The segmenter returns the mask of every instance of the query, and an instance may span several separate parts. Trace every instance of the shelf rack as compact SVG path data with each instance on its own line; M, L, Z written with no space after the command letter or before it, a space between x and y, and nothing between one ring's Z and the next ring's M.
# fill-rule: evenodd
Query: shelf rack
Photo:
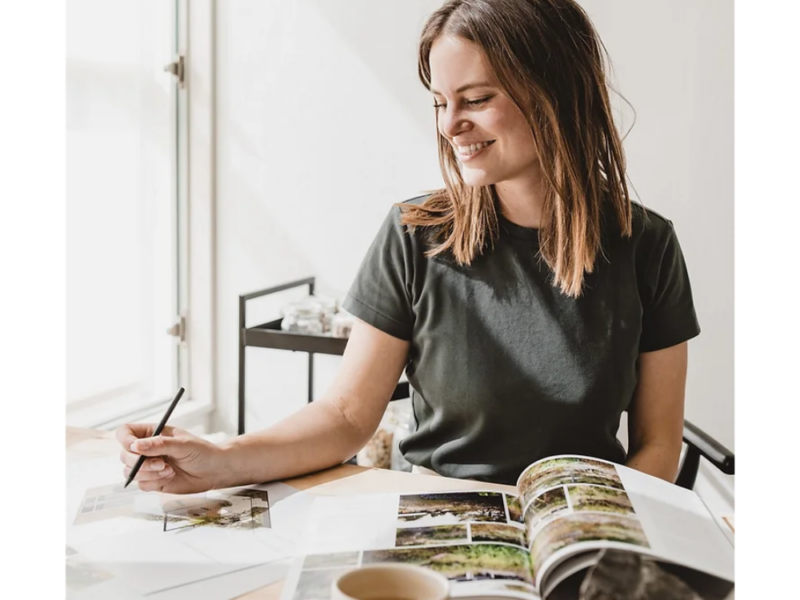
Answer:
M275 293L307 285L309 295L314 295L315 287L315 277L309 277L239 296L239 322L238 383L238 435L245 433L245 411L246 403L245 392L246 384L245 354L247 346L303 352L308 353L308 403L313 401L314 354L343 355L348 341L346 338L303 334L281 330L281 319L277 319L252 327L246 327L246 309L249 301ZM408 382L402 380L396 387L391 400L409 398Z

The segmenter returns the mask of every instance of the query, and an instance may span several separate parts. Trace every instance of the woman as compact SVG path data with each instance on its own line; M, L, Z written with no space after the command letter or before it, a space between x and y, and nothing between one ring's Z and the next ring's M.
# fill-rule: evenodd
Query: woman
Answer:
M216 446L174 428L153 439L151 425L130 425L118 430L126 476L140 453L150 457L137 476L141 489L180 493L287 478L339 464L354 455L373 435L404 367L412 386L416 430L400 446L410 463L449 476L513 483L526 464L558 452L584 454L619 462L670 481L676 476L681 440L688 340L699 333L686 267L670 221L629 201L622 147L612 119L600 41L584 11L572 0L450 0L431 16L424 29L419 50L419 76L434 98L440 161L446 189L394 206L368 253L344 304L357 318L336 379L323 397L275 426ZM616 438L621 411L629 411L629 451L627 455Z

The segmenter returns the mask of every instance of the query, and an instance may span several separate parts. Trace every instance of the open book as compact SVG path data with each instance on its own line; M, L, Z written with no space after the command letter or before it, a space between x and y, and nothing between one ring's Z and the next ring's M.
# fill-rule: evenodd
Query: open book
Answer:
M315 500L301 556L288 575L281 600L314 600L327 598L332 580L347 569L378 562L404 562L427 566L446 575L452 582L452 597L508 597L528 599L545 598L567 579L572 586L606 547L627 550L649 556L677 571L683 566L696 581L711 578L711 589L729 589L733 580L734 547L696 493L623 466L591 458L564 455L533 462L519 477L514 494L488 490L407 494L372 494L320 497Z

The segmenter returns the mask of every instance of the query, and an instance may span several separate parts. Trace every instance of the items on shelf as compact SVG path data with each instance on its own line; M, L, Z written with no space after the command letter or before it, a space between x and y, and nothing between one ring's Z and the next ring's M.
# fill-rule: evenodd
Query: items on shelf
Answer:
M410 400L398 400L390 403L382 419L376 432L370 440L356 455L356 462L359 466L406 471L411 471L411 464L406 461L399 449L399 444L410 432L410 424L412 416Z
M322 335L343 338L348 338L353 324L353 316L340 308L338 300L334 297L318 295L310 295L299 300L285 305L282 310L281 330L283 331L308 335Z

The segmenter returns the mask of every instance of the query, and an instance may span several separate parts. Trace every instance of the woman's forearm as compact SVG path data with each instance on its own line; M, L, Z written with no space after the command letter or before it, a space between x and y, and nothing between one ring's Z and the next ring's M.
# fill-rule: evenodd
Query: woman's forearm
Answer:
M676 480L679 463L680 449L676 455L675 449L655 444L649 444L635 450L629 454L626 462L626 466L660 478L672 483Z
M340 464L353 456L368 440L368 436L350 423L333 402L320 400L309 404L280 422L266 429L239 436L222 444L225 472L221 475L219 487L228 487L291 478Z

